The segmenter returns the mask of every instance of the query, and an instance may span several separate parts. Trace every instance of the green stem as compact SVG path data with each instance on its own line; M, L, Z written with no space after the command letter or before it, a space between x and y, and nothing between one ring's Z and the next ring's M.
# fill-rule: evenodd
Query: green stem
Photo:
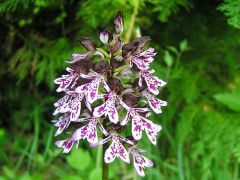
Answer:
M109 143L105 143L103 146L102 157L102 180L108 180L108 167L109 169L108 163L107 165L104 161L104 153L106 150L108 145L107 144Z
M127 44L130 40L133 30L135 22L136 17L138 13L139 0L136 0L135 3L135 4L132 16L131 17L128 29L126 36L126 42Z
M106 151L108 147L108 143L104 143L106 144L103 144L102 153L102 180L108 180L108 173L109 165L105 163L104 158L105 151ZM102 122L103 126L106 127L107 120L105 117ZM103 134L103 139L106 138Z

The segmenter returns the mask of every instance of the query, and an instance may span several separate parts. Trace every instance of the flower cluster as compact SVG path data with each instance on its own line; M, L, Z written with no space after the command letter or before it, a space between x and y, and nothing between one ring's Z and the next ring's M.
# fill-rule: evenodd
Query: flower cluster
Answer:
M138 153L146 152L137 148L137 144L142 138L143 131L145 132L150 142L155 146L157 142L157 134L163 128L159 125L146 118L151 114L151 110L158 114L162 112L161 107L167 105L167 102L157 99L155 96L159 94L159 87L165 86L166 82L153 75L154 70L150 69L150 64L153 60L156 53L154 48L145 49L145 45L151 39L148 37L136 37L132 43L126 44L120 40L120 36L123 31L123 23L122 13L119 12L114 19L115 32L112 34L104 28L100 33L100 40L104 48L97 48L95 42L88 38L81 39L80 42L85 48L86 52L72 55L72 60L66 61L70 66L66 68L67 74L53 81L59 85L57 92L61 92L65 95L53 105L57 108L52 115L59 117L58 120L53 120L54 125L58 128L55 134L56 137L72 124L75 124L77 128L68 139L62 140L56 142L57 146L63 148L63 153L68 153L74 144L78 147L80 140L87 139L91 147L99 146L111 141L111 143L105 152L104 159L106 163L111 163L116 157L122 159L125 163L130 163L130 155L133 156L134 167L140 176L145 176L143 168L153 166L152 161ZM131 135L123 137L130 126L131 128ZM101 134L101 140L97 137Z

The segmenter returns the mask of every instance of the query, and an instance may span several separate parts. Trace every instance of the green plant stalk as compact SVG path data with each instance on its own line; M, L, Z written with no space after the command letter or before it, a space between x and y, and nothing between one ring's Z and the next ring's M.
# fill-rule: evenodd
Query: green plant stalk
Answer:
M136 0L134 6L133 13L131 17L127 33L126 34L125 42L128 43L129 43L134 27L136 17L138 13L139 0Z
M108 143L106 143L103 145L102 158L102 180L108 180L108 173L109 165L104 162L104 153L106 150L108 146Z
M108 180L108 172L109 166L106 162L105 164L104 158L105 152L106 151L108 147L108 143L104 143L106 144L103 144L102 149L102 180ZM104 125L102 126L106 126L107 120L106 118L103 118L102 124ZM103 134L103 138L107 138L104 136Z

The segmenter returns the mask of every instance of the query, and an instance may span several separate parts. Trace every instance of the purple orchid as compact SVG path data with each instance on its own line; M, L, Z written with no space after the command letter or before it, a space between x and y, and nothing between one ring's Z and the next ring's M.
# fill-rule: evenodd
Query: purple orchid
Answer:
M104 129L103 125L99 122L98 118L91 117L87 117L89 118L85 118L79 119L75 122L82 122L89 121L89 124L82 127L78 129L73 133L72 138L75 141L79 141L81 139L86 139L87 137L88 142L92 145L96 145L98 142L97 130L96 126L98 125L98 126L103 134L106 136L108 135L108 132Z
M54 123L55 127L58 127L58 129L55 133L55 136L57 136L62 133L64 129L66 129L69 125L71 121L70 120L69 114L67 113L66 113L62 116L60 116L58 121L54 120L51 121Z
M164 106L168 105L167 104L167 102L165 101L160 100L156 98L151 94L150 93L147 89L146 91L143 91L143 97L144 95L147 99L150 106L155 113L158 114L162 113L161 107Z
M138 153L145 151L137 148L137 144L142 138L142 132L145 131L150 142L155 146L157 142L157 135L163 128L147 118L151 115L151 111L147 106L147 102L155 113L159 114L163 111L160 109L168 103L158 99L154 96L159 94L159 88L164 86L167 83L153 75L155 70L150 70L150 63L153 62L156 53L154 48L145 49L146 44L150 39L148 36L135 38L132 43L126 44L121 40L120 36L123 31L123 17L120 11L114 19L115 33L111 33L105 30L100 31L99 38L105 49L97 48L95 42L88 38L81 39L80 42L86 49L84 53L73 53L71 61L65 61L70 65L66 69L69 74L56 79L54 83L59 85L56 92L63 92L64 96L54 103L55 109L52 115L57 116L57 120L51 120L57 129L55 136L60 135L70 127L75 128L75 130L68 132L71 136L66 139L57 141L55 145L63 149L63 153L69 153L74 144L78 147L80 140L86 139L91 147L102 145L106 146L104 152L104 163L112 163L117 157L129 164L130 162L130 153L133 157L133 163L136 170L140 176L145 176L144 168L153 166L152 161ZM128 123L131 119L131 135L128 134ZM125 118L122 113L127 111ZM111 139L111 144L107 147ZM146 102L143 106L142 102ZM119 133L123 134L120 137Z
M70 95L65 95L65 96L61 102L61 103L58 102L54 104L57 105L57 109L54 111L53 115L58 115L56 114L70 112L70 120L72 121L76 121L80 114L81 108L81 101L83 100L84 94L78 94L74 92L71 92L71 94L69 90L68 94L69 92L71 95L72 96L67 99L67 97Z
M67 63L72 64L76 62L84 59L88 57L91 53L92 52L88 51L87 52L82 54L78 54L76 53L72 54L72 59L74 59L70 61L66 61Z
M103 144L107 143L111 138L112 142L108 149L105 152L104 159L105 163L109 163L113 162L116 157L118 158L119 157L124 161L127 163L130 163L129 155L125 148L124 147L120 142L120 140L121 140L131 145L133 145L135 144L131 141L125 138L114 133L111 134L111 135L104 139L100 142L99 143L99 144Z
M143 170L146 167L151 167L153 166L153 162L147 158L139 154L139 152L147 152L144 150L135 148L131 148L130 150L130 154L134 155L133 156L134 162L134 166L138 174L143 177L144 175L145 177L145 174Z
M118 104L123 104L122 100L114 93L109 93L104 95L98 96L99 100L101 98L108 98L106 102L99 106L94 109L93 116L96 117L100 117L104 115L108 117L110 121L116 124L118 122L119 118L117 110L115 106L116 102L120 103Z
M67 154L65 153L69 153L72 148L73 144L76 143L76 149L78 146L79 142L77 141L73 141L71 138L69 139L56 141L55 144L56 146L64 149L63 152L63 153Z
M141 71L139 77L139 81L138 83L141 88L143 85L143 79L144 79L148 87L149 91L156 95L158 95L159 94L158 87L162 87L167 84L166 83L166 82L151 74L155 72L154 70L149 71L147 70L144 71Z
M92 103L97 100L98 94L98 90L100 82L101 83L105 89L109 92L110 90L107 84L104 79L104 76L103 76L99 74L95 73L91 75L87 75L81 74L79 75L83 78L90 79L92 79L92 81L86 84L80 86L75 89L75 90L77 93L81 93L86 92L87 94L87 98L88 102Z
M144 70L149 69L149 67L150 63L154 60L153 57L154 56L157 54L154 49L155 48L150 48L140 53L134 54L130 57L129 62L130 67L134 66L133 65L133 63L137 65L137 66L140 70Z
M71 84L72 83L78 79L79 75L77 73L73 73L75 72L71 69L69 68L66 68L66 72L67 71L71 74L67 75L62 75L62 77L60 78L55 79L54 82L55 84L59 84L59 88L56 91L58 92L65 91Z
M127 112L126 116L122 122L121 123L122 126L126 125L129 120L132 119L132 134L134 139L136 140L140 140L142 137L142 131L145 130L148 137L152 144L156 145L156 137L158 132L162 129L161 126L153 123L149 120L141 116L139 113L141 113L149 111L149 109L147 108L129 108Z

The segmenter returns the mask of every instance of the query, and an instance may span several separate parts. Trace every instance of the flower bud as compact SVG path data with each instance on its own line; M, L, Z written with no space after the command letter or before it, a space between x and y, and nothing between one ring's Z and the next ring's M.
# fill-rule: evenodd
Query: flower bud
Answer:
M94 41L88 38L83 38L78 41L89 51L95 51L96 45Z
M95 64L95 71L103 75L106 75L110 72L111 68L110 66L106 61L102 60L103 61L99 61L99 62Z
M113 38L111 34L112 33L107 32L109 31L103 30L102 30L99 35L99 37L102 43L104 44L108 44Z
M135 106L138 102L140 98L140 97L135 96L132 94L125 94L123 97L123 102L129 106L130 107L131 107Z
M111 90L117 93L121 92L123 89L123 87L119 79L115 78L110 78L112 79L109 79L108 85Z
M133 44L135 43L138 44L138 48L143 49L146 44L149 40L150 40L152 39L148 36L144 36L142 37L138 37L134 39Z
M123 58L127 59L128 57L132 55L137 48L137 46L133 44L124 44L122 48L122 54Z
M92 64L90 60L86 58L87 59L83 59L80 61L75 62L70 66L73 71L78 74L83 73L88 73L90 68Z
M123 15L121 11L119 11L115 17L114 19L115 31L117 34L121 34L123 31L123 23L124 25L123 19Z
M109 51L110 51L112 55L115 55L116 52L121 49L122 45L122 43L119 37L118 37L114 39L113 43L111 43L109 47Z

